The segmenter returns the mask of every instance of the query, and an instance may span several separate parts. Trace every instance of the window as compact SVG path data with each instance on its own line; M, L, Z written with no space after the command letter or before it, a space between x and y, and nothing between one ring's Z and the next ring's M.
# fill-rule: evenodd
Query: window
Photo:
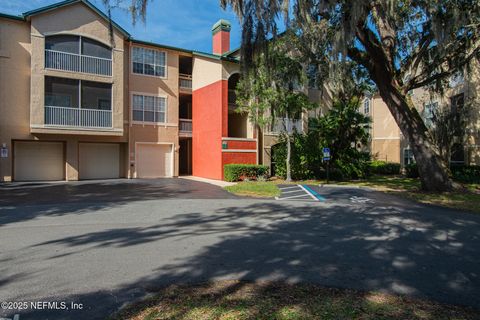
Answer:
M426 126L428 127L432 127L434 123L435 114L438 109L438 102L429 102L424 105L423 114L423 118Z
M132 105L133 113L133 120L136 121L158 123L166 123L166 98L153 96L139 95L134 94L132 99L133 107Z
M406 165L413 164L415 162L413 152L410 148L407 148L403 150L404 167Z
M76 54L80 54L88 56L97 57L107 59L111 59L112 57L111 49L107 46L97 41L84 37L69 35L53 35L45 38L45 49L50 50L69 53Z
M364 114L370 114L370 101L369 99L365 99L364 102L363 107L364 105Z
M150 49L137 47L133 47L132 52L132 56L133 65L132 67L133 73L149 75L161 77L166 77L166 52Z
M82 54L84 55L103 58L106 59L111 59L112 55L111 54L111 49L109 48L105 45L96 41L86 38L82 37L81 40L82 50Z
M55 107L74 108L101 110L111 110L111 101L112 97L111 84L62 78L52 77L45 77L45 106Z
M111 84L94 82L88 81L81 81L81 108L86 109L107 110L111 110Z
M450 163L453 164L464 164L465 162L465 150L462 144L456 143L452 146L451 151L451 156Z
M70 79L53 77L45 77L45 106L49 106L71 108L79 108L79 80Z
M458 110L462 109L464 105L464 94L462 93L459 94L454 96L453 95L450 99L452 112L456 112Z

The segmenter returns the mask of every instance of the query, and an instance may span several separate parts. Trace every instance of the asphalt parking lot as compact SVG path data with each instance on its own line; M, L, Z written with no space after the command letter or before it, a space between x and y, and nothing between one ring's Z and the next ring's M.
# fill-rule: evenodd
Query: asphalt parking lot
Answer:
M29 205L66 203L97 203L126 202L165 199L234 199L239 198L218 187L207 183L177 178L166 178L162 179L122 179L61 182L40 182L0 184L0 205L14 205L18 204Z
M480 216L451 209L422 205L397 197L365 189L324 187L311 185L283 190L281 197L299 196L285 200L240 198L227 193L221 188L203 183L178 179L126 180L4 186L0 190L0 297L5 301L51 301L83 304L82 310L0 310L0 317L12 318L18 313L21 320L36 319L103 319L127 303L145 297L164 285L224 280L306 282L326 286L378 291L421 297L447 303L465 305L480 309ZM324 199L314 200L315 192Z

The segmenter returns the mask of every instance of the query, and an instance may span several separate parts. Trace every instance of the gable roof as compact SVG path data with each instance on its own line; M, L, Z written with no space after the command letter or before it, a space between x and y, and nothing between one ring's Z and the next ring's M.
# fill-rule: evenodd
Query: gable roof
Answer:
M13 15L2 13L0 11L0 18L3 18L15 20L23 21L26 20L22 17L24 16L19 16Z
M22 15L25 20L26 20L32 16L43 13L58 9L63 7L78 3L82 3L88 7L109 23L111 22L112 26L125 36L126 38L130 38L130 34L124 29L119 25L111 19L104 13L90 2L87 0L65 0L60 2L56 3L36 9L25 12Z

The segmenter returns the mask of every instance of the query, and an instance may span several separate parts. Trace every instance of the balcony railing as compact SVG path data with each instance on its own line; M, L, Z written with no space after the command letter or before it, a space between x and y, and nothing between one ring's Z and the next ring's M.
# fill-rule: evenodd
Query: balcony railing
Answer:
M269 127L267 131L271 133L277 133L284 132L286 126L286 131L290 133L294 131L294 129L298 132L303 132L302 120L300 119L290 119L287 118L283 119L275 119L275 121L273 125L273 128Z
M179 131L183 133L191 133L192 131L192 120L190 119L179 119Z
M112 60L104 58L90 56L86 55L77 54L45 49L45 67L53 69L69 71L111 76L112 74Z
M179 85L180 89L187 90L192 90L192 77L191 75L183 74L179 74Z
M81 108L74 108L51 106L45 106L45 125L62 127L83 128L112 128L112 110L83 109Z

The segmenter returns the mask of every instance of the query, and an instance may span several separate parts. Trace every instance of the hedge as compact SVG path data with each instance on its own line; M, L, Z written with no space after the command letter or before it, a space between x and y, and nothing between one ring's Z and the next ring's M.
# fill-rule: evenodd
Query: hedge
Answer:
M451 165L450 168L452 174L452 178L456 181L466 183L480 183L480 166L455 165ZM418 178L419 176L417 164L414 163L409 165L405 166L406 176L410 178Z
M247 178L250 179L256 179L259 177L267 175L269 168L270 167L262 165L240 164L228 164L224 166L224 177L225 181L229 181L230 182L243 180Z
M464 165L451 165L450 169L451 169L452 176L454 180L465 183L480 183L480 166L476 166L474 165L470 166Z
M369 173L373 174L388 175L393 175L400 174L401 165L398 163L382 161L372 161L369 166Z
M416 163L412 163L405 166L405 172L407 177L410 178L418 178L419 176L418 168Z

